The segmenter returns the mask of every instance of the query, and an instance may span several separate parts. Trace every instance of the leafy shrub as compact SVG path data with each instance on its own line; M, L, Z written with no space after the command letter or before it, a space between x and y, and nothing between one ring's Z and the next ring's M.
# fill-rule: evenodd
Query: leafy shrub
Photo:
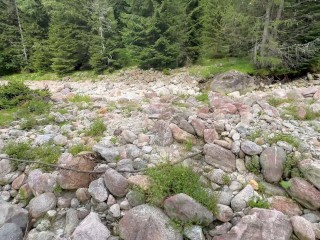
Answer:
M255 196L251 197L249 201L248 202L248 206L249 206L253 208L260 208L269 209L270 207L268 200L262 197L253 197Z
M268 139L268 141L270 144L274 144L278 142L279 141L287 142L288 143L294 147L298 148L300 145L300 140L295 137L289 134L279 133L277 133L272 137Z
M83 144L76 144L78 145L74 145L69 148L68 152L72 154L74 156L81 152L85 151L89 151L90 149L89 147Z
M289 179L295 177L303 177L301 172L300 171L298 167L298 163L300 160L300 159L296 157L292 154L289 154L287 157L285 162L284 165L283 177L286 179Z
M198 175L189 168L182 166L173 166L167 163L165 163L153 168L149 168L146 173L151 178L151 184L146 193L147 198L147 202L158 206L162 206L163 202L167 197L180 193L184 193L188 195L215 213L216 211L217 197L214 195L210 195L201 185L200 179Z
M259 157L255 155L253 156L252 156L251 160L247 162L246 161L245 167L246 165L247 170L255 174L259 174L260 172L261 167L260 164Z
M103 121L104 120L98 119L94 121L91 126L90 129L89 129L85 132L86 136L96 137L103 136L103 133L106 129L106 127Z

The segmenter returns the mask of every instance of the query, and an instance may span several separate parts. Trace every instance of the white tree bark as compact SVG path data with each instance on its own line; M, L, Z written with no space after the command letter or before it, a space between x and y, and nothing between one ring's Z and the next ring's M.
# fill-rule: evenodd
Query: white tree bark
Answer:
M265 17L264 26L262 37L262 39L260 49L260 56L262 57L266 56L265 55L266 44L269 37L270 17L271 19L271 9L273 4L273 0L268 0L266 7L266 13Z

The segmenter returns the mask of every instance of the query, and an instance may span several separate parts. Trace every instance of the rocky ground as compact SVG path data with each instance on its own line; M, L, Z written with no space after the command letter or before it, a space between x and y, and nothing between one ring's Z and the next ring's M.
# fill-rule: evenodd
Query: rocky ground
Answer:
M0 239L50 240L55 239L96 240L113 239L139 240L212 239L216 240L249 239L320 239L320 76L316 75L285 84L266 85L254 83L250 77L242 78L223 88L219 82L211 84L210 88L221 93L210 91L206 94L200 94L199 79L191 76L184 70L167 76L159 72L133 70L121 72L117 77L101 76L98 81L73 82L71 78L64 81L49 81L27 82L32 89L48 88L52 94L51 123L44 126L35 126L29 130L21 130L22 120L14 121L7 127L1 129L0 146L1 150L8 142L28 142L35 146L50 143L60 146L62 152L57 165L83 171L99 171L99 175L59 169L47 172L32 165L12 164L5 154L0 155ZM188 166L200 175L204 187L218 197L217 211L213 213L186 194L182 193L170 197L164 201L162 209L146 203L136 193L133 186L148 188L150 179L144 174L144 170L163 162ZM102 119L107 128L100 138L87 136L84 132L97 119ZM71 147L81 143L93 152L83 152L75 156L67 152ZM183 230L173 227L170 218L188 223ZM71 102L67 100L78 95L90 96L90 101ZM250 86L249 92L245 93L246 86ZM226 78L221 75L214 79Z

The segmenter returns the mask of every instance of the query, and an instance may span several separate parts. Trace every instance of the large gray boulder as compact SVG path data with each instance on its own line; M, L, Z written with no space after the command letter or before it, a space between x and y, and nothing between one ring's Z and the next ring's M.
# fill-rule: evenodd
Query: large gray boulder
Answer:
M213 213L189 196L183 193L181 193L168 198L164 202L164 208L166 213L169 217L173 219L177 219L184 222L195 222L202 225L209 225L213 220Z
M108 197L108 193L105 186L103 177L98 179L93 181L92 181L89 186L88 191L93 198L98 202L102 202L106 201Z
M72 239L77 240L106 240L110 236L110 232L107 227L103 224L102 224L100 219L97 213L91 212L78 226L74 231L72 235Z
M243 93L254 90L256 87L255 83L254 78L247 74L239 72L239 71L232 70L227 72L214 76L210 82L210 87L211 91L223 93L229 93L237 91L239 91Z
M205 158L206 163L207 163L228 172L232 172L236 170L236 160L235 156L231 151L224 148L218 145L214 144L205 144L204 148Z
M172 131L169 125L169 123L163 120L160 120L156 122L154 127L155 131L155 143L161 146L168 146L172 144L174 140Z
M22 240L23 238L23 233L20 227L13 223L7 223L0 227L0 239L7 240Z
M38 218L42 216L48 211L56 208L57 199L53 193L44 193L32 199L29 204L29 211L30 215L34 218Z
M241 145L241 149L245 154L249 155L253 156L251 155L256 155L261 153L262 151L262 147L251 141L247 141L249 140L242 142Z
M113 169L109 168L111 169L107 169L104 175L104 179L105 185L110 192L114 195L118 197L123 197L127 194L129 185L128 180L119 173Z
M320 161L312 161L311 159L307 159L300 162L299 162L298 166L300 170L303 174L305 178L309 181L320 190Z
M24 231L26 228L28 224L29 219L28 215L28 211L16 205L13 205L9 203L0 200L0 227L7 223L14 223Z
M266 181L270 183L279 182L281 179L283 172L284 163L286 159L286 154L284 150L282 148L278 147L271 147L267 148L261 153L260 158L260 163L262 170L263 175Z
M248 206L247 205L247 204L251 197L253 197L254 193L254 189L253 188L249 183L245 188L240 191L231 201L231 208L236 212L241 211Z
M148 240L182 240L183 238L180 232L176 229L174 229L170 223L170 219L165 215L161 209L146 204L144 205L140 205L126 212L125 216L120 220L119 225L120 237L125 240L135 240L139 239Z
M301 240L313 240L315 239L315 235L312 224L304 218L299 216L294 216L290 218L293 228L293 230L296 236Z
M221 236L214 237L213 240L271 240L289 240L292 233L292 227L290 222L287 216L280 212L275 210L271 210L254 208L250 211L249 215L244 216L237 225L232 228L228 233Z

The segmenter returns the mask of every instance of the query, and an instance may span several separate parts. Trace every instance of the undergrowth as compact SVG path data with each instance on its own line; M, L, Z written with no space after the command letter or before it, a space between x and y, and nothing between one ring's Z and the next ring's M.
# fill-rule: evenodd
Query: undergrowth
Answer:
M68 152L72 154L74 156L81 152L86 151L90 151L90 148L87 146L83 144L78 144L71 146L68 150Z
M104 131L107 129L102 119L96 119L92 124L88 130L86 132L85 130L85 135L88 136L95 137L99 137L103 136Z

